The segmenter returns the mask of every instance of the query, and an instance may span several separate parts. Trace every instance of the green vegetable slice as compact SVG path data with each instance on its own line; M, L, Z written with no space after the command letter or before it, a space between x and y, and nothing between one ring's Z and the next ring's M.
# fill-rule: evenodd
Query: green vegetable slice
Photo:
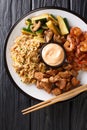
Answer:
M43 29L40 29L36 31L37 36L38 35L42 35L43 33Z
M23 34L30 34L35 35L32 31L26 28L23 28L22 31Z
M69 31L70 29L70 28L67 18L63 18L66 25L68 29Z
M61 16L57 16L57 18L59 26L61 33L61 35L67 35L69 32L68 28L64 20Z
M42 24L42 29L48 29L47 24L46 26L46 22L43 26Z
M60 32L57 26L55 26L53 22L50 20L46 23L46 24L48 28L52 30L54 33L54 34L58 35Z
M55 24L58 25L58 22L56 18L53 14L50 14L48 18L50 20Z
M42 19L35 20L36 24L39 20L40 21L42 26L43 25L47 22L47 19L46 18L42 18Z
M25 22L26 25L30 25L31 23L31 19L27 19Z
M48 19L49 14L41 14L43 15L36 16L32 18L31 17L32 23L33 23L38 20L43 19Z

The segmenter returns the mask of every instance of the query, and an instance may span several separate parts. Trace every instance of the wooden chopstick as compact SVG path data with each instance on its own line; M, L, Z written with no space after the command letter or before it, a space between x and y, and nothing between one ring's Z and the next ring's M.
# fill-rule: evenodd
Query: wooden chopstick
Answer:
M24 115L34 111L38 110L47 106L49 106L55 103L66 100L75 96L85 91L87 91L87 84L82 86L81 86L69 91L55 97L49 100L42 102L31 107L27 108L23 110L22 111L23 116Z

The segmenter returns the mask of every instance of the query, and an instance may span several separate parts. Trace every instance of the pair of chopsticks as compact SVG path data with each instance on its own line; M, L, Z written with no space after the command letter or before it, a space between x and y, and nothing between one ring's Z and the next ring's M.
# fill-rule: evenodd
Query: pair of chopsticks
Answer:
M69 91L55 97L49 100L45 101L42 102L31 107L25 109L21 111L23 115L27 114L40 109L51 105L56 103L59 102L69 99L85 91L87 91L87 84L82 86L81 86Z

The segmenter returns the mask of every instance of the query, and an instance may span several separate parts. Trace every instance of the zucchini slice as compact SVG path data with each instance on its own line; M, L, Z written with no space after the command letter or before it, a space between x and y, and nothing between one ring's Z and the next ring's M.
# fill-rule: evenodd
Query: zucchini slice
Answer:
M54 33L54 34L58 35L59 34L59 30L50 19L46 24L48 28L52 30Z
M69 31L70 29L70 28L69 24L67 20L67 18L63 18L66 25L68 29Z
M58 22L55 16L51 14L50 14L48 18L48 19L53 21L54 24L58 25Z
M35 20L36 24L39 20L40 21L42 26L43 25L47 22L47 19L45 18L41 18L43 19Z
M38 20L39 20L43 19L41 20L48 19L49 14L43 14L35 17L33 17L31 18L32 22L33 23Z
M30 25L31 23L31 19L27 19L25 22L26 25Z
M68 28L64 20L61 16L57 16L57 18L59 26L61 33L61 35L67 35L69 32Z
M42 29L48 29L47 25L45 23L43 26L42 24Z
M26 28L23 28L21 32L24 34L30 35L28 34L35 35L33 32Z
M42 35L43 33L43 29L40 29L36 31L37 36L38 35Z

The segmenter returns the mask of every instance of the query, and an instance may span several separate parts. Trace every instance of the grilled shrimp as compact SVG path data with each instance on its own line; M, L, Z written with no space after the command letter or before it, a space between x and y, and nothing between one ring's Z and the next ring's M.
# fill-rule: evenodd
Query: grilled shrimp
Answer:
M85 41L87 41L87 34L86 30L83 34L84 40Z
M82 33L82 30L78 27L73 27L72 29L71 27L70 34L73 36L79 37Z
M64 48L68 51L70 52L71 50L72 52L75 47L75 42L74 38L71 37L71 35L68 35L67 38L67 40L64 44Z

